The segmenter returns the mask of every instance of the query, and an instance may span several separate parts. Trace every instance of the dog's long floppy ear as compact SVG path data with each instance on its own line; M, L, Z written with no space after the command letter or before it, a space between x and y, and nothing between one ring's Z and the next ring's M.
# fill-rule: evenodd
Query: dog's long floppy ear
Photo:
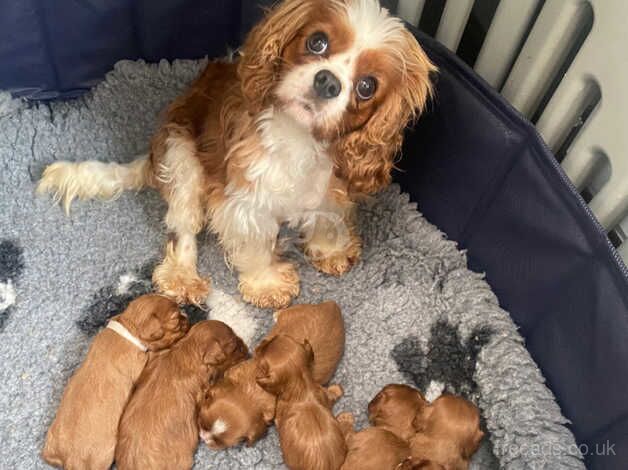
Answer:
M249 34L240 52L241 57L238 66L238 72L244 97L248 103L250 112L255 113L260 112L267 100L269 94L277 79L283 51L287 45L307 22L317 2L316 0L284 0L267 12L263 19Z
M398 46L398 53L403 53L402 69L399 73L399 83L394 86L365 125L337 140L332 147L337 176L348 183L349 192L353 194L372 194L384 188L391 182L391 171L395 162L395 157L401 147L404 129L410 121L421 114L433 92L431 77L437 70L409 31L403 31L402 41Z

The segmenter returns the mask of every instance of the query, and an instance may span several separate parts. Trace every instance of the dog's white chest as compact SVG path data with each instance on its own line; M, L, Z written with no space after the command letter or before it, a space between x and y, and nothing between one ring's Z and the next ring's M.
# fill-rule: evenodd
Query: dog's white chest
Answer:
M246 177L253 184L255 203L260 209L267 210L274 217L281 220L289 220L301 217L304 212L317 209L324 199L332 172L332 163L326 152L326 145L315 140L308 131L297 124L291 118L280 112L274 112L271 107L260 119L259 130L264 148L264 155L247 170Z

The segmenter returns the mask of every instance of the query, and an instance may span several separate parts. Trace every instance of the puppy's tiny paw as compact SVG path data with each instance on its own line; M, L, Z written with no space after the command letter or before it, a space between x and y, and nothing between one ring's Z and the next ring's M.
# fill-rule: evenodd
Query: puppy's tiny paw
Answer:
M326 391L328 398L334 402L341 398L343 396L344 392L343 388L339 385L338 384L334 384L327 387Z
M354 426L355 422L355 419L352 413L348 412L342 412L336 416L337 421L342 424L351 425L349 426Z

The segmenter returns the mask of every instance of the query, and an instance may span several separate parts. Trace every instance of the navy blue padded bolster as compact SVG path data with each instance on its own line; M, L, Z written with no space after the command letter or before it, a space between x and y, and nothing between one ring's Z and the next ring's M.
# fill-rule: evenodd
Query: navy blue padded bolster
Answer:
M503 307L509 311L526 340L526 346L541 368L565 415L573 421L572 428L579 443L586 444L590 453L602 452L602 444L610 441L617 456L587 455L586 462L590 469L625 469L628 461L628 271L599 225L534 128L467 66L440 44L421 35L421 40L429 54L441 69L435 102L406 137L400 171L395 177L418 203L420 211L468 252L470 267L486 274Z

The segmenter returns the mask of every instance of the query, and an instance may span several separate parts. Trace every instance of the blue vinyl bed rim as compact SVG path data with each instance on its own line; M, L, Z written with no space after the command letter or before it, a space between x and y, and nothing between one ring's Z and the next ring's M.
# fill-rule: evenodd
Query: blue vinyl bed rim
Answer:
M494 112L509 120L511 124L523 129L542 153L546 155L554 170L568 190L571 196L575 197L581 208L586 214L588 218L595 226L603 244L607 247L609 256L621 273L624 281L628 284L628 267L612 244L605 230L571 181L535 126L499 93L492 88L488 83L457 56L453 54L443 45L424 34L412 25L406 23L406 27L419 39L422 44L428 43L430 47L426 51L430 57L437 55L441 61L446 62L452 67L450 71L455 69L459 72L457 77L473 83L473 90L483 89L482 93L477 92L477 96L483 99L484 103L492 108ZM500 106L494 106L496 100ZM628 302L628 291L625 297ZM511 119L513 115L518 119ZM509 112L503 112L504 108ZM438 96L434 96L437 101Z
M605 231L571 182L535 127L469 67L441 44L412 27L407 26L419 39L432 59L450 74L491 113L499 118L507 128L524 136L516 150L518 154L532 151L535 164L546 180L563 187L555 192L562 202L562 210L567 210L588 241L590 250L581 253L585 262L593 254L610 274L615 287L613 291L622 307L613 309L616 320L622 318L622 326L628 318L628 268L612 245ZM545 316L537 315L537 321L523 333L528 348L546 377L567 417L575 418L571 426L579 443L588 443L589 450L607 435L619 440L624 456L628 447L624 431L628 428L628 413L624 411L615 415L600 427L583 429L574 424L580 415L587 422L587 411L580 402L571 413L565 412L564 405L573 402L572 397L559 392L557 385L549 379L556 371L556 363L548 369L548 357L544 355L539 356L534 346L528 343L528 339L536 333L536 329L554 317L564 324L565 319L558 316L565 313L565 305L559 305L559 311L555 313L550 311ZM451 236L465 249L474 228L470 222L478 213L487 212L491 205L483 205L480 200L465 222L461 233ZM610 317L602 310L597 309L584 316L584 320L599 319L593 326L592 334L599 330L608 331L608 339L618 339L613 325L603 324ZM590 454L585 459L590 468L624 468L621 462ZM507 177L519 162L513 158L508 169L501 173L500 185L506 184ZM411 198L419 203L419 207L429 220L439 225L439 220L433 220L428 212L423 211L421 197L416 197L410 188ZM612 375L614 384L625 392L627 387L624 379ZM628 358L622 349L621 356L609 357L609 361L624 363ZM610 408L604 404L595 409L618 409L611 402ZM586 347L596 346L596 339L592 336ZM578 367L579 364L563 363L562 368ZM597 343L606 353L612 346ZM438 94L431 108L438 108L439 99ZM557 350L558 357L567 357L564 352ZM507 304L507 309L516 314L516 309ZM594 384L590 388L599 389L602 383ZM620 369L611 365L602 370ZM502 188L496 188L492 192L497 195ZM406 182L405 186L401 175L402 188L413 182ZM478 269L490 275L490 269ZM588 392L583 392L580 398L586 396ZM500 302L509 299L500 297ZM596 349L595 354L604 354ZM484 195L483 199L493 199ZM571 342L570 347L578 347ZM613 352L618 352L616 344ZM415 129L422 127L420 122ZM478 266L470 266L477 270Z

